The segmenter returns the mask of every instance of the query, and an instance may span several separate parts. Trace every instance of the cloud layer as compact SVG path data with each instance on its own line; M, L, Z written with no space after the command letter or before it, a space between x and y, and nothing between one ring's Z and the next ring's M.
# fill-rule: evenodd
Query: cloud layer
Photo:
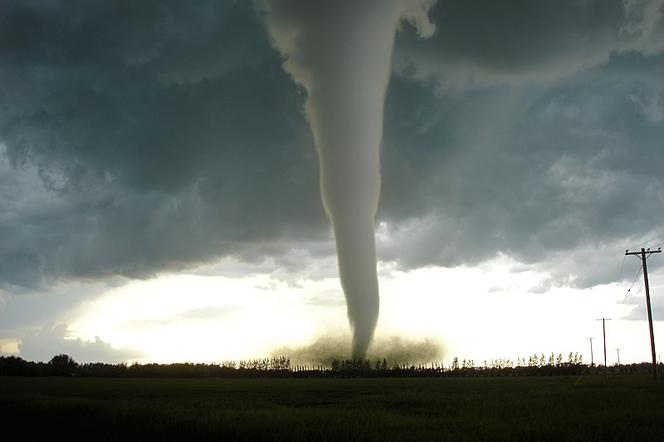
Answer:
M403 33L396 59L398 69L421 80L433 82L446 92L489 87L499 85L520 85L526 82L547 82L571 75L607 62L612 54L635 51L648 55L659 54L664 48L664 20L662 12L664 5L662 0L580 0L543 1L511 0L498 3L490 0L481 0L470 3L459 0L437 3L431 14L438 30L430 41L419 42L409 33Z
M68 337L68 330L66 324L44 326L40 331L27 333L19 345L20 356L28 360L48 362L56 354L66 354L70 356L77 362L95 362L118 363L141 357L142 353L138 351L129 349L117 349L97 337L92 341L84 341L80 339L72 339Z
M2 268L0 278L6 285L36 287L44 277L93 276L118 273L139 276L201 262L236 252L250 259L256 246L265 247L285 236L306 239L319 237L324 218L318 199L315 155L310 146L312 140L300 113L301 97L284 72L251 5L210 2L186 9L177 2L158 4L122 2L84 2L53 7L43 2L10 2L1 12L1 67L0 142L4 145L2 156Z
M273 258L298 272L314 259L331 254L329 229L319 200L318 173L312 137L302 114L304 94L281 69L281 56L271 48L262 18L249 2L198 2L195 7L177 2L80 1L76 2L8 1L0 13L0 288L13 293L45 287L53 279L105 277L118 274L141 277L209 262L231 255L251 263ZM397 262L404 268L477 263L501 252L548 269L558 283L588 285L615 280L617 272L606 271L625 248L663 240L664 192L661 171L664 164L664 29L662 1L485 2L471 7L461 0L440 2L429 16L438 29L432 39L422 41L408 24L398 33L392 79L386 100L378 258Z

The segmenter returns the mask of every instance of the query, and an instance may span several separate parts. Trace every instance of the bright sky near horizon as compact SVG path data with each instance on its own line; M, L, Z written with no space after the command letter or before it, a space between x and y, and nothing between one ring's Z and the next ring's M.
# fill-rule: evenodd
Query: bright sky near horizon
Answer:
M55 351L74 353L81 360L102 358L143 362L165 362L182 361L217 362L267 356L284 347L296 348L306 346L322 336L348 336L344 299L335 276L317 280L283 281L267 274L227 277L202 273L179 273L141 281L130 281L113 288L83 287L93 293L86 300L50 320L42 329L28 334L23 346L26 357L46 359ZM608 364L616 363L618 347L622 363L648 360L650 348L643 304L635 305L643 296L638 277L632 290L639 296L626 296L629 285L616 283L585 289L560 287L541 292L539 287L548 276L500 256L479 266L449 269L432 267L404 272L385 267L381 269L381 317L377 331L377 339L398 335L414 342L428 339L439 343L443 349L440 359L448 365L454 357L474 360L477 365L500 357L515 360L535 354L562 354L566 361L569 352L580 352L586 361L590 360L589 337L594 337L594 355L596 363L602 359L601 324L595 320L601 316L612 318L607 327ZM19 300L24 304L15 311L29 310L44 301L45 295L29 295ZM664 280L664 271L652 275L654 280ZM5 348L19 349L11 341L5 340ZM116 349L104 348L96 339L112 345ZM66 331L55 327L58 323L69 324ZM227 262L217 266L217 270L236 264ZM656 334L661 337L661 323L656 323ZM652 291L659 291L664 287L656 282ZM639 270L636 260L629 268Z
M315 140L305 111L307 78L296 60L283 66L297 44L311 43L307 57L325 61L310 39L288 39L302 30L282 25L309 19L299 0L287 0L266 14L263 2L198 1L195 7L175 0L151 2L84 1L60 2L9 0L0 9L0 352L42 361L66 352L79 361L215 361L258 357L308 347L324 336L350 341L346 306L338 277L335 244L321 200ZM593 336L595 363L602 359L601 317L607 317L607 363L622 362L649 361L650 353L640 262L624 250L664 246L664 0L572 0L548 1L440 0L431 5L427 21L411 17L398 28L385 102L380 170L381 194L375 230L381 303L375 342L381 352L394 336L411 348L441 348L440 358L449 364L454 357L476 361L579 352L588 363ZM664 256L654 255L648 260L658 353L664 354ZM347 38L358 21L349 2L326 3L346 5L329 31Z

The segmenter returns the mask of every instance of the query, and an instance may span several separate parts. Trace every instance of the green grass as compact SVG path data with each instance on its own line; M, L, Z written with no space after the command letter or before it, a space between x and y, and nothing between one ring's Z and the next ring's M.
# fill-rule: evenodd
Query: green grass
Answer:
M390 440L464 441L479 440L504 441L585 441L664 440L664 387L653 385L652 378L645 376L612 377L607 384L602 377L583 377L577 386L571 377L394 379L112 379L90 378L0 378L0 408L4 428L14 427L29 438L45 434L64 434L66 438L85 436L91 440L117 440L128 437L199 440L351 441Z

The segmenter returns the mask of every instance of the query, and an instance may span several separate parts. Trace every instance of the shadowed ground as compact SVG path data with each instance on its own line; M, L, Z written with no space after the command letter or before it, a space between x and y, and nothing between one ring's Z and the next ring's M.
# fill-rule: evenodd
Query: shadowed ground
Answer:
M606 384L601 376L584 377L577 386L573 377L401 379L117 379L81 378L0 378L0 406L5 429L11 427L30 439L42 434L62 435L67 439L85 436L89 440L116 440L121 437L202 440L348 441L371 440L451 440L525 440L560 441L664 440L664 386L654 386L650 376L613 376Z

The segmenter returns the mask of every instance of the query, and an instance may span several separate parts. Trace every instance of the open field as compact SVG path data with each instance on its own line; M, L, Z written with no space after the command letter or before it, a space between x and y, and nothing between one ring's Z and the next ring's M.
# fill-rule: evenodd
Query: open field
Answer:
M12 426L30 440L45 433L70 438L85 436L91 440L117 440L123 437L157 437L170 439L247 441L254 440L296 441L424 440L433 441L505 440L540 441L581 440L585 441L664 440L664 385L655 386L650 376L615 376L605 382L602 376L583 377L577 386L573 377L540 377L401 379L150 379L78 378L0 378L0 408L5 432Z

